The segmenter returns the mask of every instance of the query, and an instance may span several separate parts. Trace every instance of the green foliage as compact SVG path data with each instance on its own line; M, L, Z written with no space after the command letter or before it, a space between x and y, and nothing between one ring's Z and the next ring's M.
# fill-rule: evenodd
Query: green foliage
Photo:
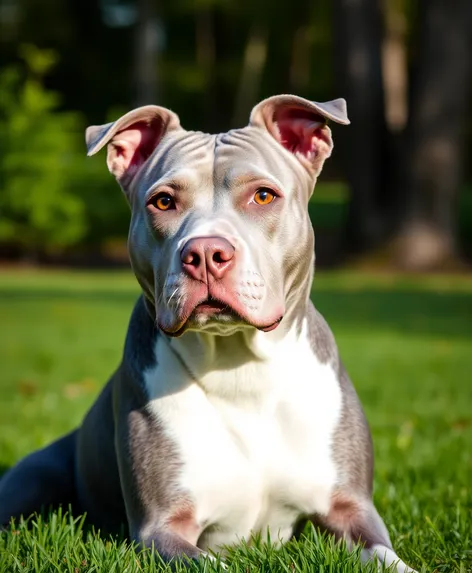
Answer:
M21 55L26 65L8 67L0 73L0 150L0 242L13 243L29 254L45 251L58 251L70 246L93 239L97 242L114 234L125 236L128 211L124 200L102 161L86 161L84 139L84 121L78 113L61 111L59 95L44 88L44 80L58 60L53 52L26 45L21 48Z
M70 3L59 0L17 0L7 2L0 19L0 33L3 49L0 55L0 145L0 242L21 243L26 250L57 249L75 245L96 248L106 240L126 237L129 214L127 205L105 167L102 157L85 160L82 131L85 125L76 112L66 113L59 110L80 110L91 124L117 118L118 114L109 115L110 106L119 106L123 112L135 107L141 68L135 42L139 12L153 7L158 17L152 26L157 32L155 66L157 90L150 103L167 106L179 113L183 127L220 132L247 120L251 106L264 97L278 93L296 93L313 100L321 101L347 95L335 79L336 61L344 43L336 28L338 3L327 0L288 2L274 5L266 0L180 0L173 2L145 2L89 1ZM397 42L405 34L408 67L418 65L419 52L414 41L417 23L423 19L427 3L416 0L393 0L383 3L384 24ZM316 194L309 213L315 216L317 228L328 228L342 234L348 219L355 211L336 201L318 201ZM267 55L264 64L250 83L245 83L244 59L257 29L260 34L260 44ZM472 210L459 210L458 237L469 255L472 250ZM343 167L343 153L335 152L321 180L344 178L347 172ZM4 68L17 60L19 39L34 45L54 48L54 53L28 47L22 51L27 67ZM468 150L471 143L471 117L464 119ZM45 77L59 91L61 100L44 88ZM240 98L247 84L253 87L250 98ZM466 166L466 179L471 180L470 166ZM349 133L343 129L339 133L339 141ZM465 206L470 206L470 198L466 197ZM44 157L36 152L44 149Z
M41 51L31 46L23 46L21 54L26 64L26 73L23 79L19 67L10 67L0 74L0 90L3 96L0 101L0 143L2 151L0 158L0 179L1 183L0 202L0 240L13 241L28 249L64 247L81 239L84 235L86 227L83 203L69 188L70 173L78 152L77 135L80 124L79 115L69 112L58 112L59 100L57 94L45 90L42 84L44 77L55 64L55 55L49 51Z
M388 526L395 548L403 559L421 571L466 572L472 570L470 511L472 504L470 473L472 458L472 387L470 383L472 323L470 319L472 284L467 276L404 278L388 274L372 275L347 272L316 273L313 300L333 328L342 356L360 396L373 433L376 458L375 481L375 502ZM34 449L41 447L78 424L120 359L129 315L139 290L132 273L42 272L3 272L0 276L0 363L2 367L0 381L0 472ZM114 540L84 529L81 522L60 514L0 533L0 572L106 572L163 571L163 567L149 554L121 540ZM250 547L243 544L232 550L227 561L232 572L308 573L314 571L356 573L374 570L373 566L361 567L356 554L350 555L327 538L308 530L306 539L279 549L257 542ZM216 571L217 565L207 562L191 565L191 571Z

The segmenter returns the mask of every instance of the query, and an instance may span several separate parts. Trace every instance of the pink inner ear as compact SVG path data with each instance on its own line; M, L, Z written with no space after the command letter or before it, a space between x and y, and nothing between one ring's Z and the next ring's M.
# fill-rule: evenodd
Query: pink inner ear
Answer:
M117 133L112 140L113 152L112 163L113 169L110 169L119 177L126 175L134 175L137 171L153 152L159 142L162 132L162 125L161 121L155 121L150 123L140 122L136 123Z
M280 143L288 150L293 153L300 153L307 157L317 156L320 144L324 143L329 144L329 137L324 129L325 121L323 117L302 109L291 109L279 112L274 118L274 122L278 128L280 139Z

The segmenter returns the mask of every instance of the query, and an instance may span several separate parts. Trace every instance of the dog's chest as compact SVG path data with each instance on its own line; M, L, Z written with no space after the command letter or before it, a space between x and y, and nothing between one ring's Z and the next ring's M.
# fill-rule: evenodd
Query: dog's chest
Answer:
M181 388L176 393L158 392L150 405L180 454L181 469L178 486L189 493L194 502L197 521L203 532L198 545L206 549L233 542L254 532L266 533L268 528L273 539L289 537L300 516L327 512L331 492L336 480L336 471L332 460L331 439L339 418L341 406L341 393L333 368L328 364L321 364L307 347L298 347L286 354L283 349L268 363L251 363L237 372L213 372L202 379L203 387L192 380L175 358L168 354L159 361L159 366L146 377L150 386L151 377L166 376L166 387Z

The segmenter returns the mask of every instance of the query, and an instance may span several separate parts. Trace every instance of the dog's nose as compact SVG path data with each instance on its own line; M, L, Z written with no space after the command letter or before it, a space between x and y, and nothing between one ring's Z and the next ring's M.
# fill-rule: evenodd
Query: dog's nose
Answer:
M229 269L233 266L235 253L234 247L225 239L221 237L198 237L189 240L184 246L181 252L182 269L191 277L201 281L206 282L208 273L217 279L221 279Z

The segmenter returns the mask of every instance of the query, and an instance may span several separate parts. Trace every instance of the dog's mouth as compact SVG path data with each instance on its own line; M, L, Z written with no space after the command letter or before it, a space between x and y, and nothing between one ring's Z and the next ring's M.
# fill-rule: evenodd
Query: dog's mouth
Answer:
M283 318L283 316L278 317L273 323L268 325L269 326L262 327L258 327L258 329L264 332L269 332L276 329L281 322Z
M193 316L203 315L206 316L212 316L220 314L228 314L235 315L235 313L230 306L223 302L213 298L214 297L209 296L206 300L196 305L192 313Z
M166 335L173 337L181 336L184 332L190 328L198 330L205 328L211 323L214 324L218 323L232 327L239 325L244 326L252 326L263 332L269 332L275 330L283 319L283 314L280 313L275 319L262 323L253 321L247 314L244 307L235 301L225 301L224 298L218 298L208 293L206 297L198 302L186 311L178 322L170 328L166 325L159 324L159 326Z

